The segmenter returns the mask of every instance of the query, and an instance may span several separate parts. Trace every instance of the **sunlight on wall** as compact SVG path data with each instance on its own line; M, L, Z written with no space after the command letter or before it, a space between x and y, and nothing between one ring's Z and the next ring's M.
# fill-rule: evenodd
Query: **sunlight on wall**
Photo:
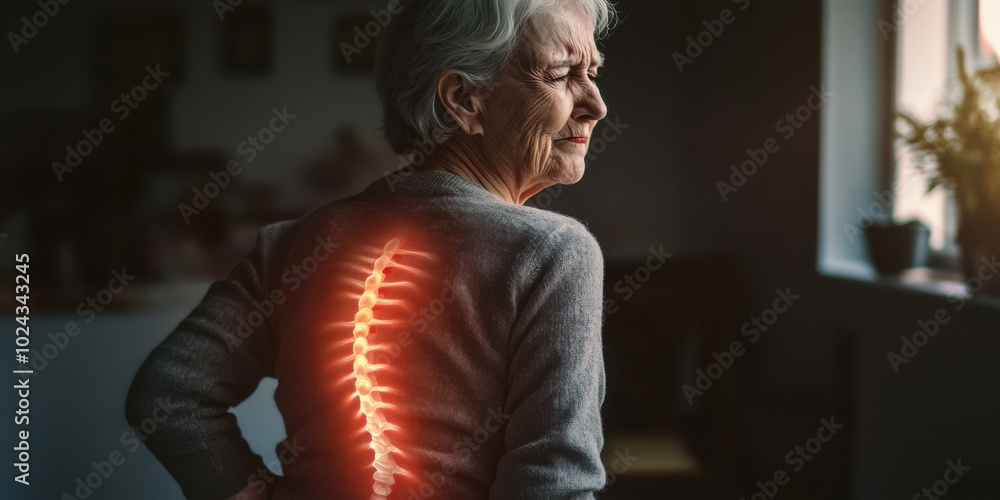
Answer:
M1000 50L1000 0L980 0L979 10L980 28L980 38L981 50L984 55L997 57Z
M897 109L908 112L922 119L931 119L943 112L942 101L948 92L949 56L948 19L950 11L946 2L929 2L907 16L899 31L897 81ZM943 190L926 193L926 177L915 169L912 157L906 148L897 147L895 216L897 220L919 219L931 229L931 243L934 248L942 249L948 240L947 196Z

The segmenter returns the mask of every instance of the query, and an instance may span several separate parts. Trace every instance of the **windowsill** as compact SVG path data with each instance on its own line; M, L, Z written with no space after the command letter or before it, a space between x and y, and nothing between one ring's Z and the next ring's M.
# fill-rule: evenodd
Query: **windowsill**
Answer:
M909 270L898 276L883 276L878 274L868 263L842 260L836 261L829 260L821 263L819 269L820 275L836 279L864 283L878 287L946 298L962 299L977 305L1000 309L1000 297L982 294L974 295L970 293L961 273L925 268L917 268Z

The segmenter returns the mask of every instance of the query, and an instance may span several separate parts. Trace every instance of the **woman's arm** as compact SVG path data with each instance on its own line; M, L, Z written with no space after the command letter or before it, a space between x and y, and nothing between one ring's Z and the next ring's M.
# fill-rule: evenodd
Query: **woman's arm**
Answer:
M270 324L257 305L267 300L268 276L280 272L286 243L290 237L284 226L274 225L262 229L255 250L235 267L228 278L214 283L200 304L146 359L133 379L126 401L126 415L129 423L146 435L145 444L180 485L187 498L217 500L227 498L247 487L249 479L264 467L262 459L251 450L229 410L252 394L264 376L273 376L277 347Z
M594 237L579 223L573 222L552 233L538 251L541 267L518 317L510 343L510 387L505 412L510 415L505 436L505 453L501 459L490 497L498 499L513 498L563 499L589 498L604 487L606 476L600 457L604 439L600 411L604 400L605 380L601 334L603 283L603 258Z

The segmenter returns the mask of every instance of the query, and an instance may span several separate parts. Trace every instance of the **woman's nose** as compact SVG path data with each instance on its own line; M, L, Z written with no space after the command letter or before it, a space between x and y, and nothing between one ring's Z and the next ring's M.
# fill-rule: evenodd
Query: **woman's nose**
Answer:
M595 82L590 81L580 97L577 106L576 119L589 119L594 121L598 121L606 117L608 109Z

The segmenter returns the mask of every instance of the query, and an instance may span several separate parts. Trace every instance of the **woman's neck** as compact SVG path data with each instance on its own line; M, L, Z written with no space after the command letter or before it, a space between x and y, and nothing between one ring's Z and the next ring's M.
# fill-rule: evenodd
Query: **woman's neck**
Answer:
M435 150L421 165L414 167L419 170L445 171L461 177L479 185L500 199L513 204L521 205L531 197L548 186L539 182L531 182L520 178L514 173L516 168L503 165L497 165L495 161L489 161L482 155L474 154L442 146Z

